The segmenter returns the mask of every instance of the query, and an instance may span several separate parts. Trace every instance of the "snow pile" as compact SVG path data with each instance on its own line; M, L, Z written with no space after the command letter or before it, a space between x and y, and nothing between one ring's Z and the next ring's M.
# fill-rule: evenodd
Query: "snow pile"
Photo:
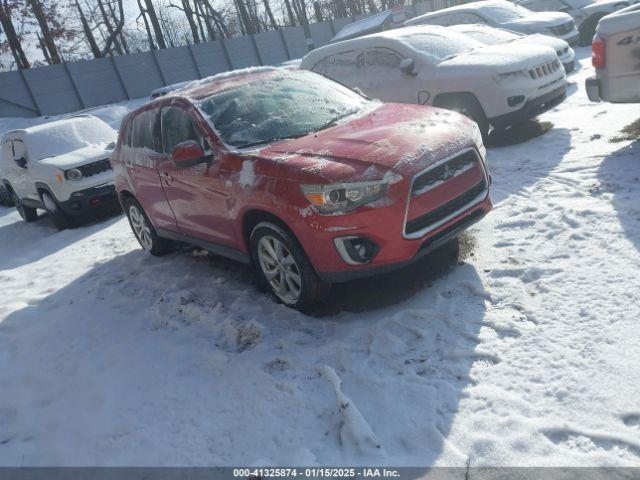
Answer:
M343 417L344 422L340 430L340 438L342 446L348 453L352 457L361 455L370 456L377 454L385 454L379 441L376 437L371 428L351 399L350 399L341 391L342 382L333 368L326 365L321 368L322 373L334 389L338 408Z

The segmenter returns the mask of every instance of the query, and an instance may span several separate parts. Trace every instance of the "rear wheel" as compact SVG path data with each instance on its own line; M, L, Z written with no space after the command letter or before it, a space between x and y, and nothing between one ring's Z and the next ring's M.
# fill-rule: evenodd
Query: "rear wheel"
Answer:
M124 209L133 232L136 238L143 249L148 251L152 254L158 256L167 252L171 246L171 241L159 236L152 225L140 204L133 198L128 198L124 203Z
M34 222L38 217L36 208L27 207L22 204L20 199L16 193L12 189L11 193L12 193L13 202L22 219L26 222L31 223L29 222Z
M12 195L4 184L0 184L0 205L4 205L5 206L10 207L14 206Z
M41 200L48 214L55 226L59 230L63 230L71 227L71 223L70 219L61 209L57 202L52 195L47 192L41 192Z
M308 310L325 297L331 285L320 280L303 250L294 237L282 228L270 222L261 222L253 230L250 237L251 255L256 272L262 286L271 292L274 297L279 301L290 307L304 311Z

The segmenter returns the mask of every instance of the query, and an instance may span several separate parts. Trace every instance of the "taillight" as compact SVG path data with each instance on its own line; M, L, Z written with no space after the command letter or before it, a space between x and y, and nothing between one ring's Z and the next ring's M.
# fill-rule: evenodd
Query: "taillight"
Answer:
M593 41L592 46L592 63L593 67L597 69L601 69L605 68L606 62L605 43L604 39L596 36Z

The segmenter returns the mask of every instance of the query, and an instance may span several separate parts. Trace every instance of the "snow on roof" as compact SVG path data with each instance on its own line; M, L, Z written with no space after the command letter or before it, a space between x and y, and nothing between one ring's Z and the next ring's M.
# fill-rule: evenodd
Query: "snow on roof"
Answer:
M475 10L480 11L494 7L513 7L512 3L505 0L484 0L480 1L474 2L459 5L438 10L421 15L405 21L403 25L408 26L417 25L423 20L434 18L451 12L462 11L471 11Z
M10 132L12 134L18 134L25 141L29 158L35 160L64 154L84 147L105 145L116 140L116 132L111 127L101 120L91 115L80 115L37 125Z
M353 38L375 32L375 31L384 27L384 24L393 19L393 12L388 10L370 16L347 25L340 30L332 39L331 42L335 42Z

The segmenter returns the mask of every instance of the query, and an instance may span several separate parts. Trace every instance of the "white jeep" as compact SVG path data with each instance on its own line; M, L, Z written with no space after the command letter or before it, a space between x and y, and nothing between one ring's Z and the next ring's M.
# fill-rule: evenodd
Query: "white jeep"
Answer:
M38 218L37 209L46 210L58 229L68 228L77 218L86 217L97 211L116 209L118 204L114 188L109 157L115 144L116 131L100 119L89 115L81 115L23 129L6 132L0 144L0 182L9 190L16 208L25 222L32 222Z

